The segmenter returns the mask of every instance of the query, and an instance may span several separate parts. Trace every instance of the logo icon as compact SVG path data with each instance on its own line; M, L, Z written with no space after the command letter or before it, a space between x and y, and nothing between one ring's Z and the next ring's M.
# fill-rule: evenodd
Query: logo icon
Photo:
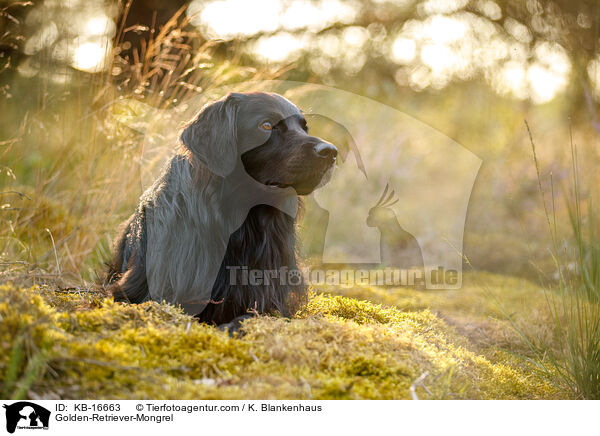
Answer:
M34 403L25 401L21 401L8 405L4 405L6 417L6 428L9 433L14 433L17 428L22 429L48 429L51 412L45 408Z

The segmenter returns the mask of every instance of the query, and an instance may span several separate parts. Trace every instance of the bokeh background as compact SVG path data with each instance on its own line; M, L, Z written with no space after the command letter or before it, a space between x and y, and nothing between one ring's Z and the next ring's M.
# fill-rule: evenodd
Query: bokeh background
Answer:
M261 0L183 1L136 0L125 2L96 0L32 1L1 1L0 6L0 265L3 274L36 282L51 279L89 282L95 280L106 260L119 223L132 211L144 186L143 173L149 155L144 153L144 132L157 115L187 110L185 102L223 88L235 89L251 81L276 79L326 85L370 99L406 114L464 147L482 160L467 212L462 251L472 268L535 279L556 277L540 184L547 203L559 217L567 214L563 200L572 190L572 143L577 150L583 207L588 208L597 185L600 85L600 4L593 1L496 0L358 1ZM394 153L394 144L380 144L368 152L384 160ZM539 158L541 176L538 183L526 121L529 125ZM339 107L360 123L361 107ZM441 191L452 185L452 180L437 179ZM362 201L348 192L347 203ZM177 131L178 125L171 125L165 137ZM557 232L569 235L559 224ZM561 243L570 248L569 237Z

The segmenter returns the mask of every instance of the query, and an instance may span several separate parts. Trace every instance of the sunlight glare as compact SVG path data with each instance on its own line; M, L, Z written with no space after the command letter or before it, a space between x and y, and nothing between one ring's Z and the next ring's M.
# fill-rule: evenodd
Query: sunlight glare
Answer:
M527 98L528 94L526 83L527 73L522 63L515 61L509 61L502 66L497 77L496 88L497 91L502 94L507 94L511 93L518 98L523 99Z
M344 29L343 34L344 41L349 45L355 48L361 48L365 44L369 37L368 32L364 27L356 26L352 26Z
M543 103L552 100L558 89L564 85L561 80L561 78L543 66L535 62L527 71L527 78L532 90L531 96L535 103Z
M547 42L537 43L534 51L536 62L529 68L528 77L531 87L533 100L538 103L544 103L554 98L557 93L563 90L567 87L571 70L571 64L568 56L564 49L559 44Z
M415 58L416 52L416 44L413 39L398 37L395 41L392 47L392 59L398 63L403 64L411 62Z
M441 14L446 14L454 12L459 10L463 8L468 4L468 0L427 0L418 5L418 9L420 13L424 15Z
M238 35L252 35L261 32L272 32L277 30L281 4L275 0L258 0L250 2L243 0L227 0L208 3L201 12L200 19L200 23L204 25L210 36L225 39L232 38Z
M199 27L211 38L231 39L240 36L249 36L264 32L274 32L281 29L292 30L305 28L311 31L318 31L336 22L349 23L355 18L357 11L353 2L343 2L339 0L323 0L318 2L303 0L296 0L285 2L273 0L256 0L251 2L244 0L225 0L206 2L195 0L190 4L187 13L192 19L192 24Z
M286 32L282 32L272 36L266 37L262 37L258 40L253 49L252 52L264 60L268 61L279 62L290 60L304 47L303 39L298 38L291 34Z
M423 46L421 52L421 58L424 64L430 67L433 72L439 73L445 70L451 69L454 64L454 55L451 49L447 46L443 44L428 44Z
M106 45L111 43L91 42L86 42L76 47L73 56L72 66L77 69L89 72L97 72L103 70L105 66L105 59L107 54L110 50L110 46Z
M85 25L83 33L87 36L105 36L113 37L115 32L115 25L113 21L105 15L101 14L90 18Z
M468 28L467 24L463 20L450 16L435 15L427 18L426 20L422 21L412 19L407 21L403 27L402 34L417 40L429 41L437 44L441 44L455 42L462 40L467 36Z

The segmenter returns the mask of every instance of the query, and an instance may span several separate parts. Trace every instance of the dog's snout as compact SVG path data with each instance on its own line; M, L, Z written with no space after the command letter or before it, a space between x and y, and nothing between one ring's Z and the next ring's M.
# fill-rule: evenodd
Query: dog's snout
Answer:
M333 161L336 157L338 152L337 148L333 145L325 142L322 142L315 145L314 150L315 154L320 158L327 159Z

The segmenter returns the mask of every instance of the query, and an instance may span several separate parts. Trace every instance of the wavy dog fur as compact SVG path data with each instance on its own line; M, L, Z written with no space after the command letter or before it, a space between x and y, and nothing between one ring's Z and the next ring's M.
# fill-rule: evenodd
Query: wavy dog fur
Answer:
M217 324L227 323L249 312L290 314L290 305L305 291L302 286L283 285L277 280L261 285L242 284L241 277L232 285L230 267L244 267L261 270L296 269L294 218L270 204L253 204L240 226L223 208L222 193L226 187L226 177L241 163L246 173L261 184L295 189L298 194L307 194L320 185L333 169L337 150L319 138L308 135L306 124L301 112L291 102L276 94L252 93L248 94L232 94L204 108L182 133L183 150L168 162L161 176L143 195L136 211L125 223L115 245L115 253L107 274L109 289L117 301L140 303L158 295L169 302L178 303L178 296L183 292L200 295L211 289L210 298L196 316L202 321ZM248 143L256 146L244 151ZM215 280L210 271L218 271Z

